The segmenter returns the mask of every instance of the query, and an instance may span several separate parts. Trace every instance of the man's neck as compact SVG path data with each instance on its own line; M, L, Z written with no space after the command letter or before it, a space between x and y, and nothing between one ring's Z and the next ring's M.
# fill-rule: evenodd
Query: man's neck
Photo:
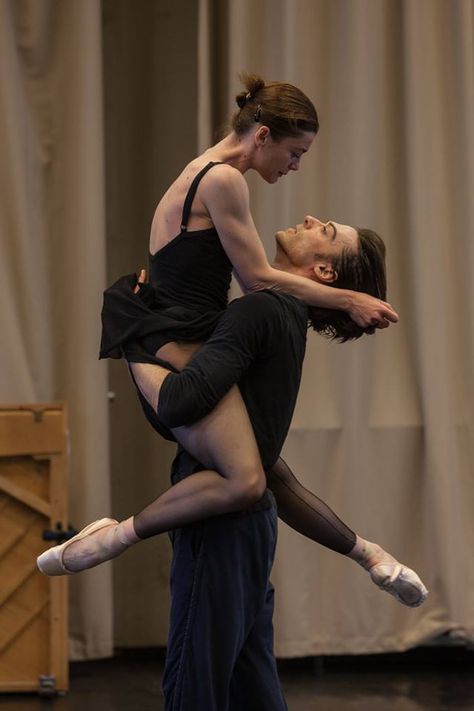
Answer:
M290 263L283 263L277 259L270 263L272 267L278 270L282 271L299 276L303 276L295 266Z

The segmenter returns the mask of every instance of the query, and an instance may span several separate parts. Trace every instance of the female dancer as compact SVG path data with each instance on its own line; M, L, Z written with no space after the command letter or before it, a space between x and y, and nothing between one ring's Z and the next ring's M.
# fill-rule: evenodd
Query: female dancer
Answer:
M272 268L268 263L249 211L248 190L242 174L252 168L272 184L289 171L298 169L301 156L309 149L318 129L317 113L308 98L293 86L279 83L265 84L260 77L245 77L246 90L236 97L240 109L233 118L233 132L189 164L164 195L155 212L150 237L150 272L153 289L143 293L142 299L135 295L136 278L124 277L106 292L103 311L104 330L101 353L102 357L126 357L138 390L150 400L156 411L160 384L166 372L150 366L166 364L180 370L196 345L192 345L208 337L226 304L232 267L245 292L269 287L280 289L312 305L347 311L359 327L359 334L398 320L394 310L385 302L362 293L332 288ZM148 507L146 517L139 514L119 524L109 518L94 522L69 542L45 552L37 562L47 575L77 572L111 558L138 540L215 515L245 509L260 499L265 491L266 482L253 432L238 390L235 386L207 418L189 427L179 429L178 442L208 468L177 483ZM349 552L374 565L393 558L381 555L360 538Z

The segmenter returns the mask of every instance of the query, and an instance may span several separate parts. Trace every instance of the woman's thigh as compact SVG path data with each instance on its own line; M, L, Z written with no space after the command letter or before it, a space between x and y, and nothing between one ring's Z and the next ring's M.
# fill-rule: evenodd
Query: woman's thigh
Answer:
M217 471L227 479L236 476L258 474L259 478L264 477L259 453L252 426L243 399L237 386L233 386L212 411L206 417L191 425L172 429L173 434L178 442L204 466ZM129 363L135 383L152 408L157 411L159 390L169 370L158 365L143 363ZM156 356L166 360L179 370L184 367L201 344L183 344L174 342L165 345L157 351Z
M157 412L159 393L162 383L170 371L164 367L157 364L130 362L129 367L132 373L135 383L152 408ZM169 342L160 348L154 355L158 358L169 363L178 371L182 370L190 360L195 352L202 346L198 343L191 343Z
M172 431L178 442L202 464L211 469L215 469L225 477L231 477L243 471L247 472L262 473L262 467L259 453L253 430L243 399L237 386L233 386L212 411L205 417L192 425L173 429Z

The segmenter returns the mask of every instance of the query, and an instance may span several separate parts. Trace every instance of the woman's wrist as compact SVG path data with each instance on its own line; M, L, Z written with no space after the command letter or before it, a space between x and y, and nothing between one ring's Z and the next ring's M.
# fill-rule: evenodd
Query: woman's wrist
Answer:
M349 313L354 309L357 294L358 293L347 289L340 289L336 288L332 289L336 295L336 302L338 304L333 307L335 308Z

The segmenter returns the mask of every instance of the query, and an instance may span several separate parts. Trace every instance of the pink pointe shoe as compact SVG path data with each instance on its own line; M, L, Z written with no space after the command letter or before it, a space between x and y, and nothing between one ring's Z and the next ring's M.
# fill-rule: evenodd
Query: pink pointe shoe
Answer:
M369 571L372 581L380 588L393 595L402 604L412 607L417 607L425 601L428 595L427 589L417 574L412 570L397 562L395 563L380 563L371 567Z
M68 569L64 561L65 554L70 546L74 543L87 538L101 530L112 527L116 530L118 523L115 519L107 518L103 518L90 524L83 529L76 535L62 544L50 548L41 554L37 559L37 566L42 573L49 576L68 575L90 568L116 555L116 551L108 556L109 551L102 545L100 545L100 540L96 542L91 538L90 542L85 540L84 550L77 553L73 556L74 560L74 570ZM99 538L104 538L105 530Z

